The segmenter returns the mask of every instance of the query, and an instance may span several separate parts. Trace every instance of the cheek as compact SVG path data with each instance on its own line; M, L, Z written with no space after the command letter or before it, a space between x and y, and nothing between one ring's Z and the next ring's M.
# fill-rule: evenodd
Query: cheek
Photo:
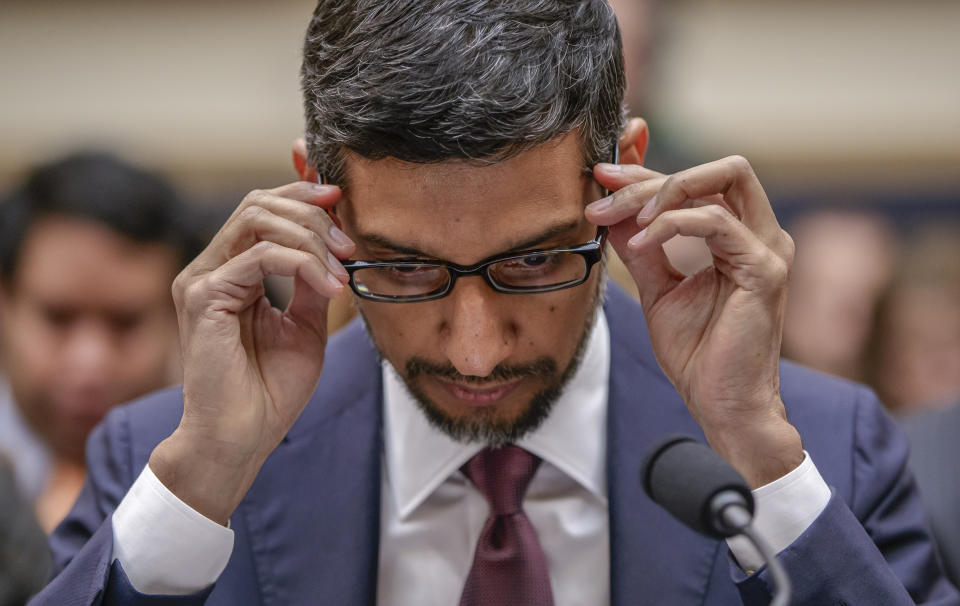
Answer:
M366 301L358 301L357 305L378 348L384 356L393 361L402 361L414 355L424 355L424 350L428 349L437 332L436 312L428 308L428 304L399 304L377 303Z
M119 345L116 350L117 359L116 366L119 372L134 389L152 388L159 377L164 375L168 368L168 364L175 352L177 343L177 325L172 319L165 316L151 319L138 329L118 340Z
M11 366L11 374L25 379L51 381L56 379L59 360L58 354L60 339L56 330L51 327L37 315L21 311L11 314L3 327L5 347L5 362Z

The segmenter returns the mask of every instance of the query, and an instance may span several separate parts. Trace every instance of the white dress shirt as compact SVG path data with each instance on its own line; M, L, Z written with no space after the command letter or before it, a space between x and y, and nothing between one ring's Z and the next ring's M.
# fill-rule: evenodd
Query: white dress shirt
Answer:
M458 444L430 426L390 364L384 363L384 441L378 581L378 604L456 605L468 573L479 534L488 513L486 501L458 469L482 448L480 444ZM610 364L609 328L601 311L590 336L582 364L542 425L517 444L544 459L527 491L523 507L536 531L547 559L556 606L609 604L609 530L606 479L606 417ZM161 485L147 465L113 515L114 552L135 588L144 593L184 594L200 590L214 582L225 567L233 546L233 531L201 516ZM777 552L798 538L825 507L831 493L807 455L797 470L753 492L758 503L754 524ZM728 542L740 566L750 571L763 565L758 554L745 542Z

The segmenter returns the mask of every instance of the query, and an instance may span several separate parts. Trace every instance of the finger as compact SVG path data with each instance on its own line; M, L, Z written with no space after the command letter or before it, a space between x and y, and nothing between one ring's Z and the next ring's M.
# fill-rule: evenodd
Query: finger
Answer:
M715 266L742 288L753 291L780 290L785 286L789 269L789 261L781 257L761 241L756 234L719 204L696 208L667 211L661 214L647 227L628 241L627 248L639 252L651 248L662 249L663 243L677 235L703 237L714 256L723 262Z
M665 211L681 207L686 200L719 194L723 196L724 206L771 247L778 246L781 230L768 199L750 164L742 156L733 156L676 173L666 180L657 195L653 216Z
M222 236L226 245L224 262L238 255L260 241L272 242L286 247L311 253L321 260L329 271L334 274L345 284L350 277L337 258L331 251L332 244L328 230L322 230L326 237L322 236L315 231L284 217L275 214L263 206L249 206L240 213L239 218L227 226Z
M646 216L650 211L652 206L650 202L660 189L665 179L664 177L659 177L626 185L609 196L596 201L588 205L585 210L585 215L588 220L598 225L614 225L628 219L635 225L637 216Z
M355 244L346 234L337 227L327 211L315 206L309 205L293 199L268 193L250 205L260 205L269 210L273 213L287 218L320 235L329 248L340 258L347 258L355 251Z
M295 248L310 249L301 243L311 240L320 240L337 259L348 258L355 249L354 243L337 227L324 209L295 199L285 198L266 190L255 190L248 195L211 241L209 245L193 264L192 272L199 273L212 270L251 246L258 240L271 238L270 234L279 238L279 234L286 234L278 242ZM281 230L273 217L280 217L316 234L316 238L305 236L299 230L293 230L301 236L297 238L286 229ZM326 259L328 254L318 254L319 258ZM335 270L337 265L331 262L331 270Z
M331 209L339 202L342 196L342 192L338 186L304 181L297 181L266 190L278 197L297 200L326 209Z
M273 213L287 218L321 235L330 247L345 258L354 251L354 243L336 226L326 209L332 205L326 207L318 204L305 203L300 199L287 197L277 193L276 190L258 190L247 195L234 215L238 215L248 208L257 206L265 208ZM342 192L338 188L334 188L335 199L334 204L339 200Z
M631 221L610 228L608 240L627 268L637 287L640 300L645 311L649 311L659 298L682 280L684 276L674 268L668 259L662 247L653 246L638 248L628 247L627 242L636 232L635 224Z
M666 175L637 164L624 164L598 163L594 168L594 178L603 186L611 191L615 191L631 184L646 180L663 177Z
M343 283L329 272L319 258L309 253L285 247L272 242L261 241L200 279L195 286L189 289L193 297L193 305L209 303L214 310L238 312L250 304L251 293L259 288L266 275L275 275L299 278L324 298L333 298L343 291Z

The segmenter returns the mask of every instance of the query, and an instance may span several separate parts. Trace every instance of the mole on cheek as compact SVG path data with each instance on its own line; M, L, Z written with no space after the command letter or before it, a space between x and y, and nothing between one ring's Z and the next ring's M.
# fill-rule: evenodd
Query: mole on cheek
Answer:
M552 305L549 307L549 311L551 312L555 312L556 308L556 306Z

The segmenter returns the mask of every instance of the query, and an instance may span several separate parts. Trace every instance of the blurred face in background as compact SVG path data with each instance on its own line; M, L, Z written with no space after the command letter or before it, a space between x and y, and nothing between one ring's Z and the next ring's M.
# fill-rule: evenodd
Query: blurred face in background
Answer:
M952 284L914 284L901 287L890 295L880 329L883 333L882 349L879 353L878 375L879 387L891 405L901 412L956 405L960 400L960 287Z
M57 455L82 462L85 438L111 407L168 384L177 340L177 325L170 294L170 284L177 271L177 255L165 245L137 243L96 222L62 216L50 216L37 221L26 235L12 280L0 290L0 339L3 369L19 409L36 432L50 445Z
M791 277L789 297L783 336L784 353L792 359L822 371L856 380L863 380L864 354L879 298L890 280L893 271L896 242L893 232L880 217L862 213L831 211L820 211L804 217L791 230L797 246L797 253Z

